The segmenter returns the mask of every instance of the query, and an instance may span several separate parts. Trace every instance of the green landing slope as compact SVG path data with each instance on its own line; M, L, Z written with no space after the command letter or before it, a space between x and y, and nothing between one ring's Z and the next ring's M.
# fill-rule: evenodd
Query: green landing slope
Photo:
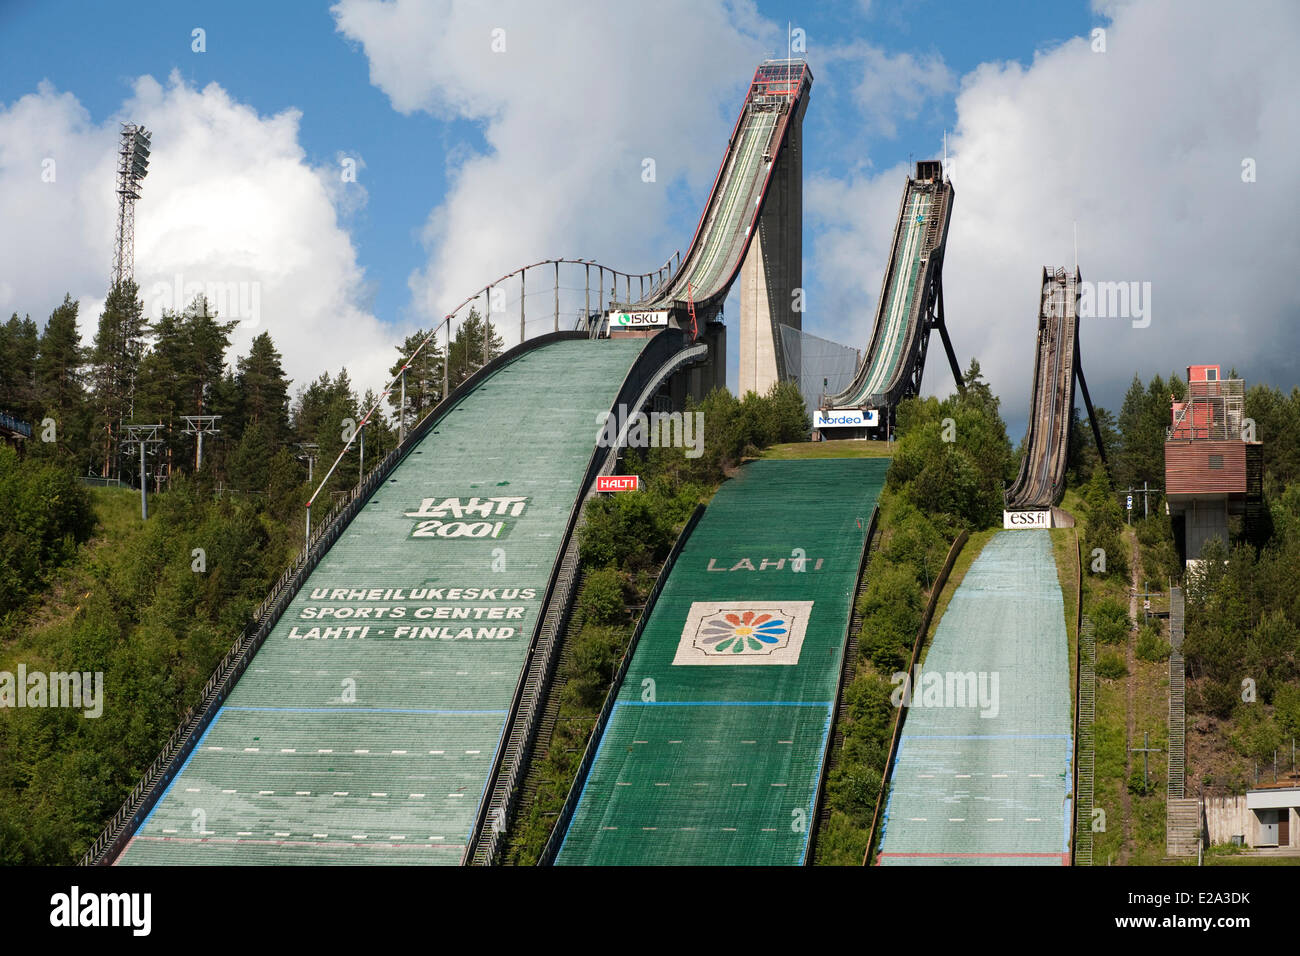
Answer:
M910 706L893 769L879 862L883 865L1069 865L1072 734L1070 672L1062 596L1048 531L1016 530L996 534L973 563L946 609L919 674L914 676Z
M815 796L833 710L864 537L889 464L888 460L755 461L719 490L682 552L642 634L557 859L558 864L799 864L806 856Z
M564 530L596 441L598 413L607 412L644 342L640 340L565 341L537 347L501 368L451 409L385 482L312 573L167 790L117 861L124 864L458 864L464 854Z

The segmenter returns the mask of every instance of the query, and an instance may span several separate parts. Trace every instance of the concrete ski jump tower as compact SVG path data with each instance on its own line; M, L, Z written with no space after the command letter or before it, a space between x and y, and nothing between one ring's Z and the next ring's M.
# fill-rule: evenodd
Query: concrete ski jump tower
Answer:
M802 124L809 97L805 95L793 98L790 92L781 97L792 106L784 141L777 155L758 222L740 271L739 395L751 390L763 394L776 382L790 379L798 371L789 369L782 346L779 325L802 329L802 287Z

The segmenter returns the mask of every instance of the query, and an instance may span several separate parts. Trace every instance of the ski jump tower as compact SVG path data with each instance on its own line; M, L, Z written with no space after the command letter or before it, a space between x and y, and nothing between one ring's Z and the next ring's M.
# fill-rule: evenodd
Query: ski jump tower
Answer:
M612 304L603 324L613 336L653 334L657 326L674 325L709 343L708 367L691 391L701 393L726 384L726 331L720 317L724 301L737 278L741 278L740 389L766 391L773 382L793 377L781 350L780 325L801 328L800 302L794 296L802 281L802 122L813 78L804 59L765 60L755 72L695 235L677 269L638 301Z
M791 111L782 144L771 172L767 194L740 271L739 364L739 395L752 390L763 395L775 382L791 379L798 369L789 369L782 345L779 325L802 328L802 123L809 97L795 95L795 90L774 90L766 95L785 99Z

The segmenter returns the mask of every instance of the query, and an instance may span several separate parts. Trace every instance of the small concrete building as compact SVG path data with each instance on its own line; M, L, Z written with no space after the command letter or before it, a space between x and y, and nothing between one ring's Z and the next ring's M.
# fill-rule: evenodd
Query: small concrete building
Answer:
M1252 848L1300 848L1300 786L1294 780L1277 785L1257 787L1243 795L1224 797L1206 797L1205 812L1210 844L1227 844L1239 841Z

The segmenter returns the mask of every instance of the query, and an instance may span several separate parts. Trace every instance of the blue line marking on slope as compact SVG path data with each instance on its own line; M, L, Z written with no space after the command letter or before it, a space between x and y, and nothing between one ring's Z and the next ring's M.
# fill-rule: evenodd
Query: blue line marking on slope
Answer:
M225 708L223 706L218 710L177 772L153 806L146 817L135 830L132 837L140 834L148 824L154 814L167 798L176 782L180 780L194 757L200 750L204 741L215 726Z
M800 860L801 865L806 862L812 829L815 825L816 801L819 793L817 783L821 778L822 769L826 754L827 743L833 714L833 707L828 704L826 718L824 724L822 742L819 751L819 760L813 779L813 783Z
M601 736L596 753L588 769L578 800L561 843L561 847L557 852L553 865L559 865L560 861L563 856L568 837L571 833L576 823L584 802L586 790L598 763L605 742L610 736L608 732L613 723L615 713L622 702L616 700L606 724L605 731Z
M826 701L653 701L649 702L641 701L618 701L616 706L736 706L740 707L753 706L827 707L831 706L832 702Z
M1006 739L1070 739L1070 734L1000 734L978 735L917 735L901 734L900 740L906 739L925 740L983 740Z

